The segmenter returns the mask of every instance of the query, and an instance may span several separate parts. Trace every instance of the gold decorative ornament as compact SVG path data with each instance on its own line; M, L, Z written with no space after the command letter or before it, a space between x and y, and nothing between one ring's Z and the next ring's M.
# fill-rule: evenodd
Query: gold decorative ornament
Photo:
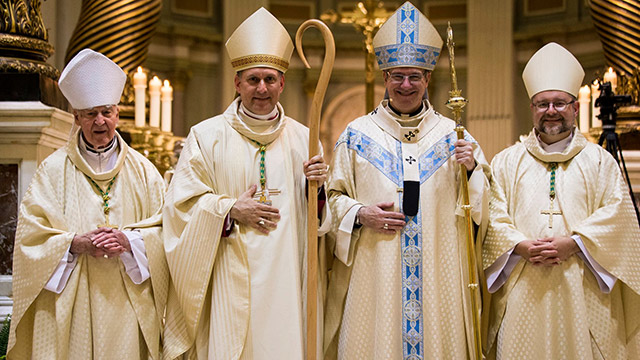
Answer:
M366 112L368 113L374 109L374 96L375 78L374 65L376 61L373 45L373 37L382 25L393 13L385 8L383 1L365 0L358 3L353 10L337 12L334 10L329 10L320 16L321 20L327 23L334 23L339 22L345 24L352 24L358 32L362 32L365 37L364 41L366 54L365 57L365 86Z

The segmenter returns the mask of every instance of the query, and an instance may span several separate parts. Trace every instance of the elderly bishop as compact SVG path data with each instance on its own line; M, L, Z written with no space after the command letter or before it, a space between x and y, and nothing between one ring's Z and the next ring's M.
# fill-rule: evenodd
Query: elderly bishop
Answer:
M8 349L8 359L159 359L161 354L161 327L168 284L168 271L161 241L161 212L165 187L162 178L154 166L143 156L130 148L115 131L119 118L118 105L126 78L120 67L102 54L86 49L77 54L64 69L59 82L61 90L74 109L76 129L67 145L46 158L39 167L20 206L14 257L13 281L14 305Z

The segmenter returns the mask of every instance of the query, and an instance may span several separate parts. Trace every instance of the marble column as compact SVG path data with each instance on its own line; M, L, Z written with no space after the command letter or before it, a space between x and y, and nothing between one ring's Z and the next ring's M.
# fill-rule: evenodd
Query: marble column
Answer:
M233 99L235 93L234 82L234 77L235 73L232 68L228 54L224 45L228 39L235 30L244 20L261 7L268 8L268 0L224 0L223 5L223 40L220 51L220 59L222 66L222 86L220 90L220 95L222 99L223 111Z
M514 5L512 0L495 0L490 2L480 1L471 1L467 2L468 10L468 93L469 104L466 108L467 114L467 127L471 133L481 145L488 160L501 150L514 143L517 137L514 124L514 101L516 61L513 38L513 21Z

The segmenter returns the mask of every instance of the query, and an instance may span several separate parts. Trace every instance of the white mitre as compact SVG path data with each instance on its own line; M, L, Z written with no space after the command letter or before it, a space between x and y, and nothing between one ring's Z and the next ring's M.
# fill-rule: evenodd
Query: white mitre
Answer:
M556 43L552 42L545 45L534 54L526 65L522 75L524 83L530 98L542 91L557 90L566 92L577 98L585 73L578 60L568 50Z
M284 73L288 68L293 49L293 44L287 31L281 23L268 11L264 8L260 8L250 16L240 25L229 38L225 44L230 58L232 66L236 72L247 69L257 67L266 67L275 69Z
M373 39L373 46L380 70L398 67L415 67L433 71L441 51L443 41L436 29L429 21L414 5L407 1L383 24Z
M78 110L91 108L106 105L114 105L119 104L126 80L126 75L120 67L107 57L99 53L89 49L84 49L75 56L71 60L63 70L59 80L59 87L63 94L74 109Z

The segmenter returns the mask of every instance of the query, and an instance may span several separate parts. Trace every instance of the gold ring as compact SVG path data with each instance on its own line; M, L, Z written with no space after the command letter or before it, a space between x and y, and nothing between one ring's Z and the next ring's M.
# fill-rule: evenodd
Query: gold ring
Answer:
M265 224L265 222L262 218L259 222L258 220L258 224L262 226L266 225Z
M389 227L388 224L385 223L383 227L384 230L388 230Z

